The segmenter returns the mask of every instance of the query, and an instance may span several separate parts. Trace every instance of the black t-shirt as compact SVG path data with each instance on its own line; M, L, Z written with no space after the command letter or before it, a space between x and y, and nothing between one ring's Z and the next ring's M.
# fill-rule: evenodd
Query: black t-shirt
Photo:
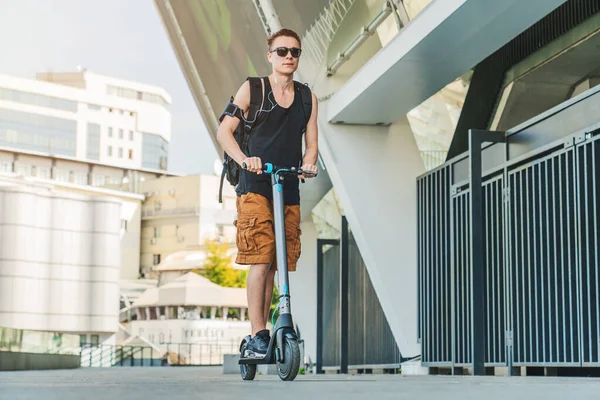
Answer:
M276 102L268 79L264 79L265 89L262 109L259 113L250 134L248 143L249 151L248 157L259 157L263 163L271 163L281 167L300 167L302 160L302 146L303 126L305 122L304 109L298 90L294 90L294 98L292 104L287 108L280 107ZM250 192L260 194L272 200L272 190L270 174L258 174L241 169L239 182L235 192L240 195ZM288 205L300 205L299 186L299 178L287 174L283 182L284 203ZM254 118L252 114L247 118Z

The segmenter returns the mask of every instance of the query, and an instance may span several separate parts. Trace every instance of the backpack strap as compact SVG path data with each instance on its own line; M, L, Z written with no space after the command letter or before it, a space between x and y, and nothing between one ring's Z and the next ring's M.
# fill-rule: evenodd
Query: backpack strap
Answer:
M295 81L294 83L296 90L296 92L300 95L303 107L303 110L305 119L305 123L302 130L302 134L306 132L307 126L308 123L312 114L312 94L310 89L308 85Z
M244 121L244 132L241 147L242 151L246 152L248 144L249 136L251 130L258 117L259 111L261 110L263 102L264 92L263 82L261 82L261 78L255 77L248 77L247 79L250 85L250 102L247 117L248 121Z
M243 153L247 153L250 132L256 121L263 102L265 84L261 82L261 78L255 77L248 77L250 88L250 102L246 118L239 118L242 125L238 129L239 136L238 143ZM226 152L224 155L225 162L224 162L220 181L219 194L219 203L222 203L222 196L224 180L227 173L226 169L229 164L234 164ZM238 111L237 115L242 113ZM237 164L236 166L231 168L237 168ZM263 80L268 78L264 77Z

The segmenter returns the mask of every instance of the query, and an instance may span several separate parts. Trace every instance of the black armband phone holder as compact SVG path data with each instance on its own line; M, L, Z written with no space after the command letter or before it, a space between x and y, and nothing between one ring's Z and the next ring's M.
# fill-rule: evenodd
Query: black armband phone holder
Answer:
M222 121L226 115L233 117L237 117L238 119L243 120L243 116L242 111L238 106L233 103L234 98L232 96L229 101L221 115L219 119L219 122L223 122Z

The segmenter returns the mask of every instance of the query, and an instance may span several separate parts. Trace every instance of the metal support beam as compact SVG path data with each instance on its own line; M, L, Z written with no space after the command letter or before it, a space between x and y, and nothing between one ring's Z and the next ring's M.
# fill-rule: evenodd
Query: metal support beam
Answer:
M349 229L347 220L345 216L342 216L341 243L341 280L340 284L341 300L341 323L340 330L341 342L340 373L344 374L348 374L348 356L349 342L348 338L349 312L348 284L349 268Z
M323 373L323 330L324 326L323 321L323 312L324 304L323 300L324 288L323 282L324 278L324 268L323 247L329 245L338 245L340 244L339 240L331 239L317 239L317 318L317 322L316 326L317 330L316 341L316 373L319 374Z
M485 288L484 271L485 249L483 239L484 230L483 211L482 164L481 166L482 154L481 144L485 142L491 142L495 143L506 142L506 132L478 130L469 130L470 179L471 199L471 257L472 263L471 286L471 318L472 333L471 337L472 353L472 375L485 375Z

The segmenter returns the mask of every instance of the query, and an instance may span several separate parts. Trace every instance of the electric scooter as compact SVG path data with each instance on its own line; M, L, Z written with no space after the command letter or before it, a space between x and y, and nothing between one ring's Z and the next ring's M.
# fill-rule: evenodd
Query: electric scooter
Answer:
M240 347L240 358L239 363L242 380L254 380L258 364L277 364L279 377L285 381L293 381L298 374L300 362L300 352L297 334L295 330L291 313L285 227L284 212L284 205L281 181L284 179L284 175L317 175L313 172L306 171L296 168L282 168L266 162L263 166L263 172L270 174L273 193L273 203L276 247L278 286L280 295L278 308L279 314L265 357L261 358L244 358L246 347L251 338L250 334L242 340Z

